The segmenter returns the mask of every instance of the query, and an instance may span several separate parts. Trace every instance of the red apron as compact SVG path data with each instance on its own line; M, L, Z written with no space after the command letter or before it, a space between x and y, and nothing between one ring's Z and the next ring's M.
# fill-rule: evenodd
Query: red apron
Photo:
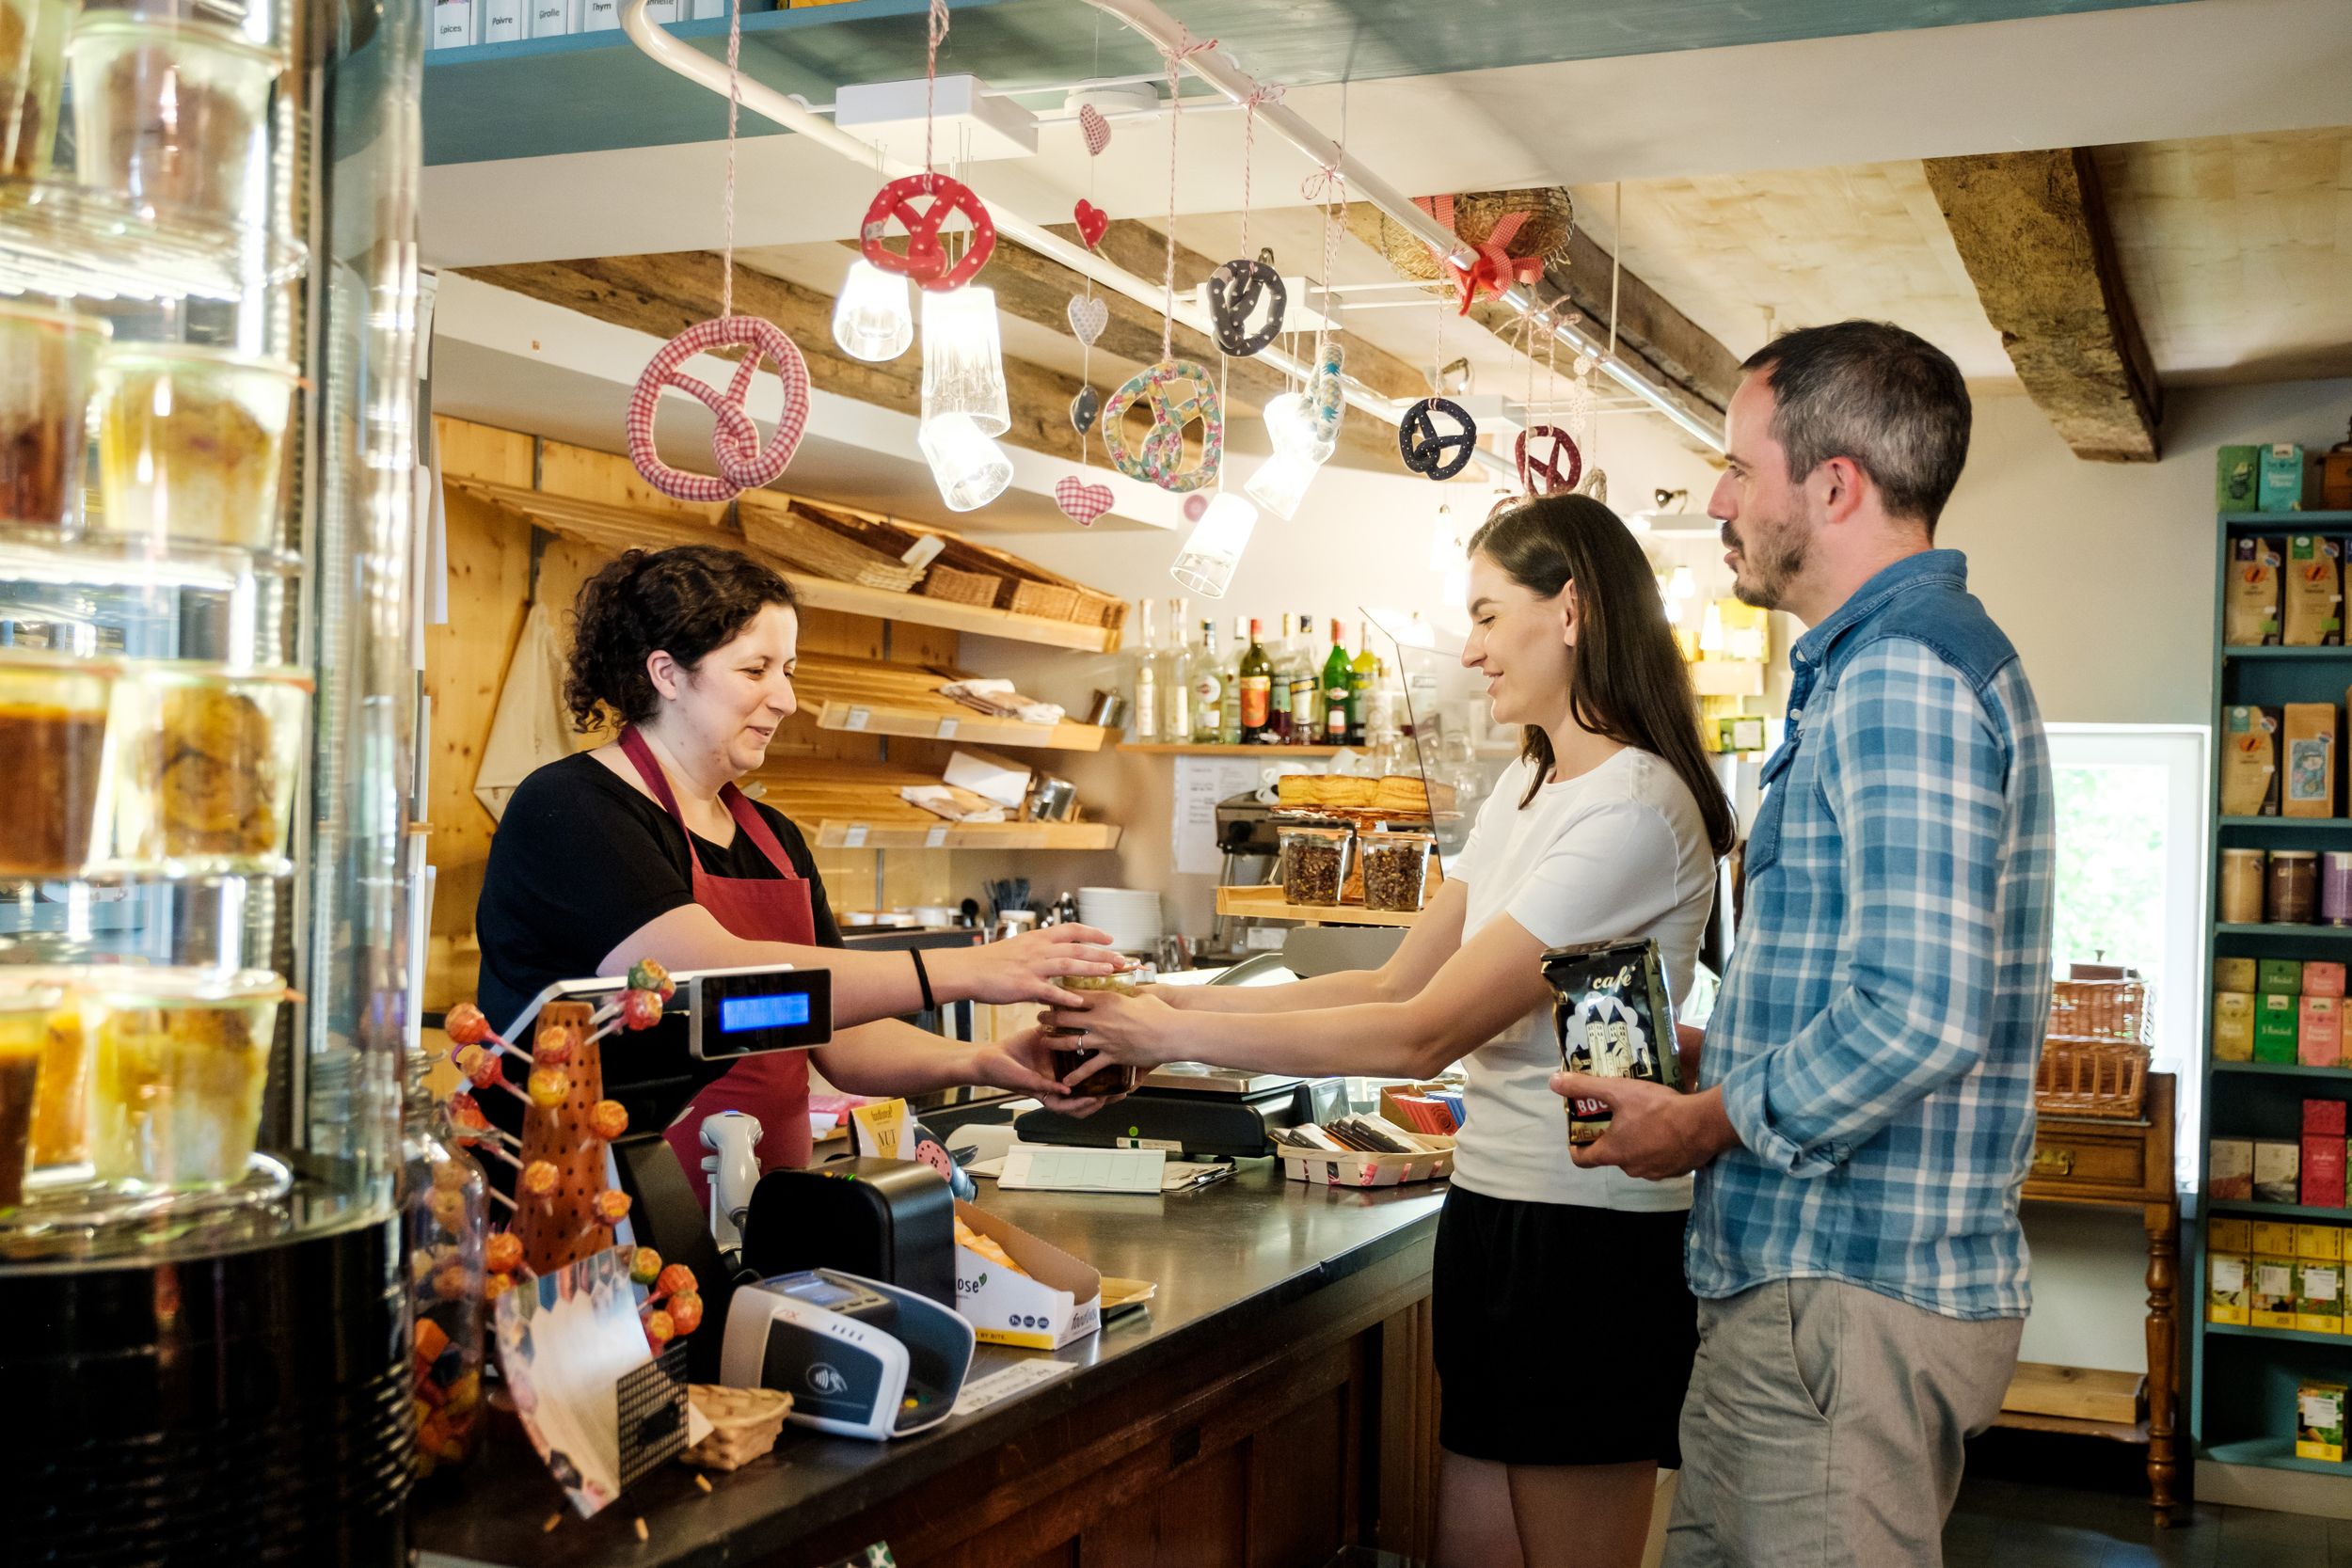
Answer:
M780 874L778 879L719 878L706 872L663 770L634 726L621 732L620 746L648 788L687 836L694 903L710 912L721 927L739 939L816 945L809 883L797 874L787 852L751 801L730 782L720 794L738 825ZM756 1151L761 1168L807 1167L812 1159L806 1054L798 1051L765 1053L741 1060L695 1095L683 1114L664 1132L664 1138L683 1166L699 1206L707 1211L709 1179L702 1168L701 1123L707 1116L732 1109L756 1117L764 1132Z

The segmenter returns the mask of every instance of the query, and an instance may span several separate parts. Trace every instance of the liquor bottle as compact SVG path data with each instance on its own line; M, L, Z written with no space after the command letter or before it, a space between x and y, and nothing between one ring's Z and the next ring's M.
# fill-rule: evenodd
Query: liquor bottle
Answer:
M1295 740L1301 745L1318 744L1323 740L1324 723L1320 650L1315 634L1315 622L1311 614L1300 614L1297 625L1297 634L1291 645L1292 710Z
M1161 736L1166 743L1182 744L1191 737L1193 727L1192 658L1187 600L1179 597L1168 600L1171 643L1159 683L1162 700Z
M1350 660L1343 645L1343 624L1336 617L1330 622L1331 646L1322 667L1322 699L1324 710L1323 742L1331 745L1346 744L1354 727L1352 704L1349 687Z
M1368 745L1377 664L1371 651L1369 622L1359 625L1359 651L1350 664L1349 686L1349 725L1346 743L1354 748Z
M1129 734L1136 743L1152 743L1157 741L1160 708L1159 680L1160 651L1157 645L1152 601L1149 598L1138 602L1141 641L1135 657Z
M1226 690L1222 672L1217 664L1215 621L1206 619L1200 624L1202 640L1200 653L1194 662L1192 677L1193 715L1188 727L1192 741L1197 744L1217 744L1222 737L1222 716Z
M1269 665L1268 739L1274 743L1288 744L1294 742L1290 670L1291 617L1285 614L1279 617L1279 630L1277 638L1265 650Z
M1241 739L1244 744L1262 743L1274 739L1271 706L1272 665L1262 643L1263 623L1254 619L1248 622L1248 642L1238 667L1241 694Z
M1235 616L1232 655L1235 662L1223 674L1225 698L1222 705L1219 738L1221 743L1238 745L1242 739L1241 664L1248 653L1249 621L1245 617Z

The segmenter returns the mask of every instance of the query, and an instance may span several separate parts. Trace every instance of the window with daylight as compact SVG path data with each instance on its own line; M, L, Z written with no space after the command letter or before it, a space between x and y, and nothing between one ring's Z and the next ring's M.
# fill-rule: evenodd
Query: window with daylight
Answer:
M2053 960L2059 976L2076 963L2123 965L2148 977L2152 1021L2152 1069L2177 1074L2176 1163L2182 1186L2196 1184L2201 1110L2198 1054L2206 958L2202 945L2207 824L2204 808L2207 732L2193 726L2051 725L2048 733L2055 776L2058 861Z

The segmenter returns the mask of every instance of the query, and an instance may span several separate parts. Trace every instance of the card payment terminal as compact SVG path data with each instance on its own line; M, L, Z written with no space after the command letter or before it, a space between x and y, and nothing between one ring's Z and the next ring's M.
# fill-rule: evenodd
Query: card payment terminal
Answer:
M955 1312L914 1291L838 1271L820 1269L785 1275L737 1289L729 1307L720 1380L732 1386L775 1388L794 1397L789 1420L822 1431L877 1440L919 1432L947 1418L969 1370L976 1341L972 1325Z

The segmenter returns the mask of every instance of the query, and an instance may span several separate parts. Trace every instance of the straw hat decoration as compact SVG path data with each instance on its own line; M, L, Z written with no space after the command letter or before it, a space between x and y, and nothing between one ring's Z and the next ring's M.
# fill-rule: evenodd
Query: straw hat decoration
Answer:
M1513 283L1534 283L1549 265L1565 265L1575 220L1570 193L1560 186L1480 192L1419 198L1415 204L1461 238L1470 255L1441 258L1419 236L1383 215L1380 230L1384 254L1398 277L1410 280L1452 284L1458 293L1460 315L1481 295L1499 295Z

